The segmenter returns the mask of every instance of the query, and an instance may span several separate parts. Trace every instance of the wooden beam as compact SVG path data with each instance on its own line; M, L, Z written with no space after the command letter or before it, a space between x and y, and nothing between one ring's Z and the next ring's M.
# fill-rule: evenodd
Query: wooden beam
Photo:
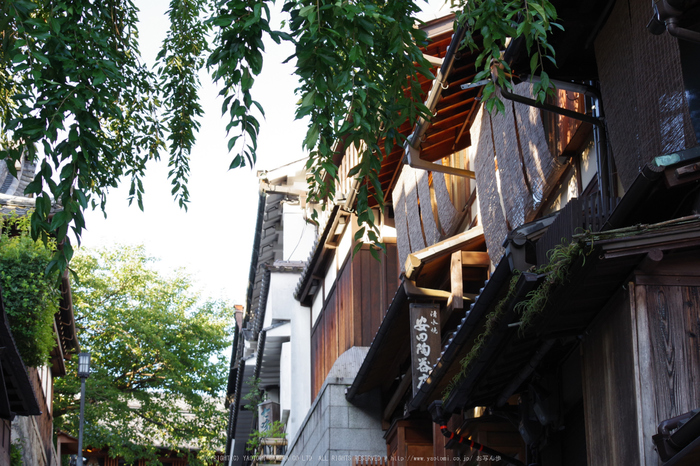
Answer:
M639 264L637 268L641 271L647 273L652 273L654 269L657 267L664 257L664 254L662 250L655 248L649 251L645 257Z
M433 300L448 301L451 297L451 293L443 290L419 287L411 280L405 278L404 283L404 289L409 298L423 298Z
M465 248L473 247L473 244L483 242L483 227L477 227L449 238L426 248L415 252L408 255L405 264L405 276L409 279L415 279L423 265L439 258L446 254L450 254L455 251Z
M447 304L447 311L451 312L456 309L463 309L464 305L463 302L463 279L462 272L464 251L457 251L452 253L451 258L450 274L451 280L451 295L448 299Z
M411 384L412 379L411 374L413 368L409 367L396 390L393 394L386 407L383 412L383 420L389 421L391 415L396 408Z
M487 252L475 251L461 251L461 262L464 267L480 267L489 268L491 264L490 258Z

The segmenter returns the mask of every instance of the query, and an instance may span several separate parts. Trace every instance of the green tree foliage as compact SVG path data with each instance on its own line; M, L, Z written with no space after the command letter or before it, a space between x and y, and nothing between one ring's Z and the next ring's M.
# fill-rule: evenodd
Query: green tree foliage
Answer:
M6 217L1 219L0 250L0 284L2 288L2 295L12 334L21 357L26 365L32 367L42 366L48 361L49 355L56 343L54 331L54 314L58 311L60 295L57 285L56 273L46 275L45 270L52 257L51 244L47 247L41 242L34 241L29 234L28 218Z
M174 194L183 206L187 201L188 156L197 127L195 119L202 112L197 101L198 69L202 67L206 45L205 34L207 27L199 15L205 4L204 0L173 1L169 13L173 26L160 54L161 66L156 73L141 62L137 44L137 10L131 0L118 0L113 2L38 0L6 0L0 7L0 23L2 38L0 53L0 107L4 116L2 132L8 142L0 152L11 170L22 155L40 159L40 171L25 192L37 196L36 210L31 218L34 238L52 236L63 243L70 227L79 239L84 227L83 211L90 205L104 208L107 190L125 178L131 181L131 195L142 208L142 179L147 161L158 158L166 146L164 132L169 132L170 172ZM64 270L74 251L68 241L53 264ZM59 201L63 209L50 218L52 200Z
M290 28L296 44L297 72L301 80L299 92L302 99L297 111L297 118L310 116L310 124L304 145L311 153L307 164L310 200L317 202L334 195L335 183L326 181L337 176L337 169L332 160L335 152L335 143L342 140L346 147L355 146L360 152L359 163L349 173L367 181L359 185L357 210L360 229L357 234L360 238L369 226L368 237L375 244L378 240L372 212L367 205L371 187L378 204L383 207L384 197L378 177L383 157L382 148L388 154L394 145L404 143L398 128L407 121L413 125L421 115L428 116L417 75L433 78L429 64L423 56L420 46L426 45L426 34L415 26L414 16L420 9L415 1L397 2L363 0L355 2L324 2L323 6L313 1L286 2L285 6L291 17ZM379 146L384 139L384 147Z
M369 228L368 237L376 241L373 215L368 206L370 192L382 206L384 197L378 179L382 156L380 141L385 140L385 149L403 141L397 128L426 114L416 76L431 76L420 50L426 36L414 27L414 16L422 3L416 0L283 0L287 32L276 31L270 26L270 0L171 0L170 9L171 30L165 40L154 72L140 61L137 45L137 10L131 0L100 2L89 0L5 0L0 7L0 116L4 117L0 136L6 143L0 155L10 166L23 154L41 159L39 174L26 191L39 199L32 220L33 237L53 235L62 243L71 227L78 239L84 227L83 212L90 205L104 207L107 189L125 177L131 181L131 195L142 208L142 179L147 161L168 150L173 195L184 208L188 198L189 157L202 109L197 101L198 71L206 63L221 88L223 114L228 114L229 150L234 152L231 168L255 163L259 123L255 115L264 109L252 99L251 89L263 66L263 38L294 42L297 73L300 79L297 117L309 117L310 124L303 145L309 152L310 201L320 201L333 195L338 168L331 161L337 141L360 148L359 164L351 172L364 180L358 191L358 223ZM476 80L493 75L500 86L509 86L507 65L500 56L508 37L523 37L531 53L531 72L541 69L542 61L555 59L547 39L557 15L549 0L451 0L461 23L469 27L464 45L475 48L477 34L484 38ZM502 107L492 82L485 88L484 97L489 110ZM65 269L74 249L67 242L52 264ZM535 94L541 101L550 85L545 73L535 86ZM50 219L49 212L52 198L60 201L63 209ZM215 39L210 53L205 36L211 30Z
M85 444L96 448L109 447L110 455L121 455L129 462L136 458L155 459L158 445L187 453L187 448L201 449L199 460L209 457L223 445L226 419L221 402L221 392L227 379L224 350L227 346L233 320L232 307L220 302L202 302L192 290L191 278L181 271L166 278L154 270L151 258L147 257L142 247L121 247L111 250L79 252L72 263L80 281L73 286L74 305L82 350L92 354L92 372L87 381ZM70 372L56 382L55 416L58 428L78 433L79 380L76 374L77 357L68 366Z
M546 73L543 69L543 61L548 60L555 64L555 51L547 39L553 27L562 28L560 24L556 23L557 12L549 0L521 0L517 1L493 0L452 0L452 5L458 9L458 22L467 26L467 32L463 44L473 49L477 49L477 33L482 41L482 47L476 63L477 73L474 78L474 82L492 77L492 81L486 85L483 94L483 99L488 110L492 111L495 106L499 111L504 112L504 105L495 92L496 85L505 88L513 88L509 78L510 67L501 55L509 39L523 39L530 54L530 71L532 75L539 74L542 80L533 83L533 92L537 100L543 102L548 92L553 88Z

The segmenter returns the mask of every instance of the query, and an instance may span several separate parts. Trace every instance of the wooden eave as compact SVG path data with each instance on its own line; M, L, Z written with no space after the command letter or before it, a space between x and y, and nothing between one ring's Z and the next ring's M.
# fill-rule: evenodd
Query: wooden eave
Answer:
M485 251L485 242L482 229L478 227L410 255L407 261L407 272L388 309L355 381L348 393L349 398L377 387L399 399L403 397L409 386L405 381L392 388L396 378L405 375L399 370L410 356L410 337L407 305L412 302L444 301L444 296L456 290L479 288L488 277L490 262ZM464 313L463 302L454 301L441 312L442 334L448 336ZM421 297L410 294L415 287L407 284L416 281L421 285L434 285L439 276L442 287L448 290L422 288L427 294ZM478 263L455 264L452 260L455 253L461 255L465 253L478 255ZM457 284L448 279L455 273L455 267L464 281ZM473 269L475 274L467 272Z
M482 88L462 90L461 85L472 81L475 74L474 64L479 51L463 49L457 52L457 57L452 71L447 78L447 88L443 90L434 112L431 124L424 136L421 145L421 158L431 162L439 160L467 147L471 144L469 136L469 129L476 115L480 103L479 96ZM404 147L396 145L387 154L384 147L384 139L379 144L384 157L381 164L379 179L386 202L390 202L393 189L404 158ZM424 54L444 59L453 36L453 28L446 31L442 30L437 34L429 38L429 45L424 49ZM424 101L432 86L432 81L419 75L418 80L423 91ZM406 122L399 129L405 139L412 133L414 127ZM437 76L438 67L432 67L431 72ZM372 198L369 205L374 207L377 203ZM374 189L370 187L370 194L374 193Z
M17 349L7 320L3 302L0 296L0 347L4 348L0 354L0 419L11 419L15 414L27 416L41 414L40 408L34 393L34 389L27 373L26 368Z
M65 271L61 278L60 290L61 296L59 303L59 310L54 316L54 327L57 345L52 351L50 355L51 369L53 376L62 376L66 374L65 360L69 360L72 354L80 353L80 347L76 329L75 320L73 309L71 285L68 271Z
M56 443L60 446L60 450L61 455L77 454L78 450L78 439L75 437L63 431L60 430L56 432Z
M632 272L651 250L658 250L667 254L678 253L686 255L692 248L696 256L700 255L697 250L700 246L700 215L687 218L679 219L660 226L651 225L641 227L638 234L616 237L614 229L608 239L594 242L591 253L577 261L572 267L567 283L551 290L546 308L525 331L521 332L517 326L507 327L518 321L519 316L511 315L512 321L503 322L504 329L492 337L481 351L480 356L450 395L444 407L451 411L473 407L493 405L545 341L582 335L593 323L606 304L628 278ZM469 352L475 339L482 330L485 323L485 318L482 323L472 334L472 343L463 346L451 368L433 390L433 395L426 401L426 406L440 395L460 369L459 361ZM695 280L700 286L700 273Z
M339 206L335 205L332 209L327 222L312 248L311 252L301 273L299 281L295 289L294 297L304 306L311 306L314 296L311 292L314 282L322 280L320 277L324 276L329 265L334 256L334 251L343 233L337 234L335 233L342 216L347 226L348 221L347 216L342 213Z

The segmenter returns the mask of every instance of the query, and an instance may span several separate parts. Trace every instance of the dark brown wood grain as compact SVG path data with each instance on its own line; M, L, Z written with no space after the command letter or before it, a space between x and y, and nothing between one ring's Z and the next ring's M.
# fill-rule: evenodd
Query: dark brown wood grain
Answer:
M603 319L591 330L582 347L582 367L587 449L589 464L606 465L640 464L637 425L637 411L632 328L628 295L621 289L602 311L607 317Z
M364 253L364 251L360 251L353 262L359 259L360 277L361 294L360 309L363 321L362 324L362 339L363 347L365 342L370 341L372 337L371 332L372 323L371 320L371 314L367 311L371 309L372 301L372 295L371 291L372 283L372 278L370 272L368 274L372 259L369 254ZM358 302L353 304L357 306Z
M373 259L368 249L362 249L353 257L346 260L338 274L335 284L331 288L317 322L312 330L311 339L311 367L312 399L316 397L333 365L340 355L354 346L370 346L391 300L398 286L398 255L395 243L387 243L387 254L382 256L381 262Z
M639 332L639 349L647 353L648 364L640 364L640 379L649 381L641 385L643 392L641 397L643 417L642 422L644 434L649 435L661 421L687 412L700 406L700 346L698 339L700 328L700 287L690 286L645 285L637 287L637 292L644 301L644 310L638 314L638 319L646 319L647 333ZM648 446L645 450L647 462L654 457L654 452Z
M0 419L0 464L10 464L10 450L11 428L11 422L8 420Z

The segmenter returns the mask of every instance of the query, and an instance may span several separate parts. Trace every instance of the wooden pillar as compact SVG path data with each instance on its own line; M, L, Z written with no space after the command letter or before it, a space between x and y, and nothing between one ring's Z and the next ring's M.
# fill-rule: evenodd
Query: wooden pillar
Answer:
M456 309L463 309L463 276L462 269L463 265L462 258L462 251L457 251L452 253L450 270L451 284L451 295L447 303L447 308L449 312Z
M395 422L390 428L386 435L387 443L387 453L389 457L389 463L396 466L434 466L436 462L432 461L433 451L432 421L426 419L424 420L400 420Z

